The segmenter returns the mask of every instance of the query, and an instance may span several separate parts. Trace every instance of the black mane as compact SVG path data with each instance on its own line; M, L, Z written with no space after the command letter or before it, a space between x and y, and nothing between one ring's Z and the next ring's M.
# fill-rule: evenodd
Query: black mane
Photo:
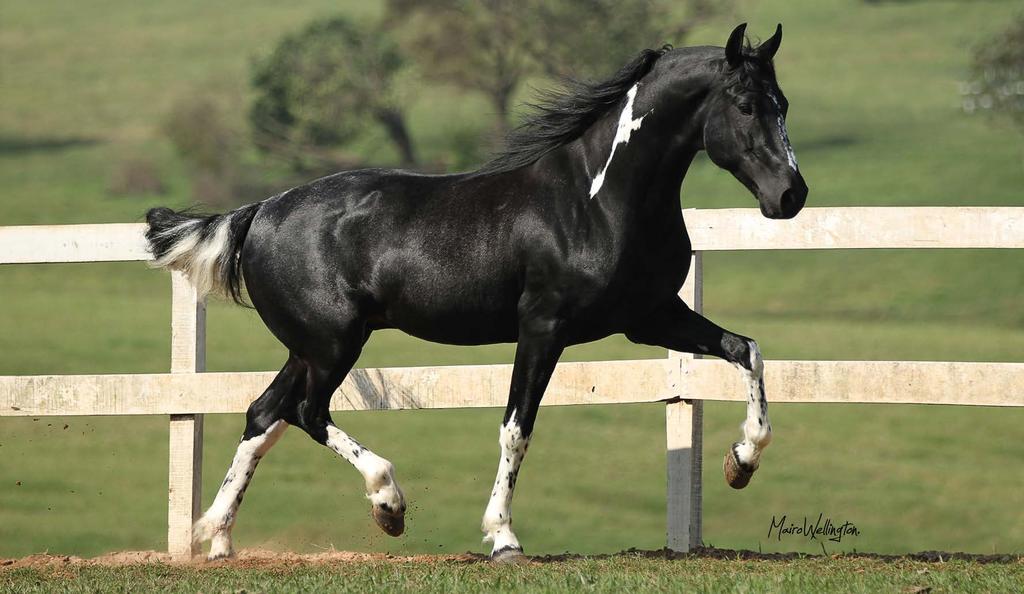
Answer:
M655 62L672 47L667 45L657 50L645 49L608 80L598 82L564 79L562 88L540 92L539 102L528 105L536 112L507 136L505 148L479 170L476 174L486 174L506 172L531 164L552 150L578 138L596 121L623 98L631 87L651 70Z

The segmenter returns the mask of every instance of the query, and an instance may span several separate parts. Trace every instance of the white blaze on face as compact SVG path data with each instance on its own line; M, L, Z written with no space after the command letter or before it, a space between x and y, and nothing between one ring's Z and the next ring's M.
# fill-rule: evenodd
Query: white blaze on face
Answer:
M779 100L771 90L767 94L777 109L778 131L782 145L785 149L788 164L794 172L798 171L798 164L788 136L784 118Z
M627 92L627 101L619 117L616 133L609 155L605 164L593 180L589 195L591 199L596 196L603 184L607 170L619 144L626 144L630 139L632 132L639 129L643 120L650 111L638 118L633 118L633 107L639 84L638 82Z

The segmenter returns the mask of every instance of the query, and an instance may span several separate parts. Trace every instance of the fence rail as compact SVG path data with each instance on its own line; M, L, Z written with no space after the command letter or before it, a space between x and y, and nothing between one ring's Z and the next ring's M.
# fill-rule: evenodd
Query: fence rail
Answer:
M768 221L755 209L683 209L694 251L921 248L1024 248L1024 207L843 207L839 208L805 208L796 219ZM141 223L117 224L41 225L0 227L0 264L76 262L144 261L151 259L143 235L146 226Z
M176 555L192 555L191 524L199 516L203 413L242 413L274 376L273 372L205 373L205 307L184 275L172 273L172 351L171 374L0 376L0 416L170 414L168 509L168 549ZM699 312L702 304L702 251L728 250L927 248L1024 248L1024 207L954 208L891 208L808 208L791 221L767 221L754 209L685 210L685 217L694 248L691 274L680 295ZM702 400L745 400L742 379L727 363L672 352L667 359L559 364L545 396L544 405L665 402L669 476L667 536L670 548L685 551L701 542L701 490ZM1024 363L911 362L907 361L767 361L764 368L772 402L953 404L957 405L1024 406ZM333 396L331 410L504 407L511 375L511 365L355 369ZM0 264L131 261L149 261L141 224L74 225L0 227Z
M991 406L1024 406L1024 363L903 362L899 361L767 361L764 369L772 403L904 403ZM245 412L251 401L267 387L277 372L219 372L212 373L22 376L0 377L0 408L5 416L208 414ZM745 383L729 364L719 360L681 359L560 363L543 399L545 405L602 404L656 402L678 397L690 400L745 401ZM464 366L354 369L334 394L330 409L334 411L503 407L507 400L512 365L468 365Z

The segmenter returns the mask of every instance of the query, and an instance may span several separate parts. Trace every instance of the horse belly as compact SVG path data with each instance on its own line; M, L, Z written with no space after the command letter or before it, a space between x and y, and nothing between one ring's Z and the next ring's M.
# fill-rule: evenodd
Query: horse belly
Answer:
M518 291L513 282L503 282L500 276L472 275L459 266L446 270L420 270L406 274L400 285L382 300L383 310L382 318L386 325L399 329L415 337L434 342L461 345L474 345L516 341L518 333L517 311Z

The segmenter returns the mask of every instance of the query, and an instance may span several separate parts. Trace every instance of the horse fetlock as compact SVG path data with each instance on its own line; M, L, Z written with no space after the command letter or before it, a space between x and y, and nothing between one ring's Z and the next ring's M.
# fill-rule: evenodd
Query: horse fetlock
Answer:
M482 527L484 534L483 541L492 543L492 556L497 552L508 549L516 549L521 554L522 550L518 540L511 528L511 523L508 519L496 522L485 517Z
M481 524L481 530L488 535L501 529L509 526L511 522L511 515L493 508L489 506L484 515Z
M391 462L383 458L370 454L374 459L363 462L357 467L362 471L366 485L366 493L371 494L387 488L395 484L395 468Z
M229 519L219 514L212 515L208 512L193 524L192 531L192 543L197 544L212 540L217 534L226 533L230 534L231 525Z
M752 472L758 468L761 451L755 444L749 441L734 443L731 449L737 462L743 467L750 470Z
M391 463L381 458L381 463L366 475L366 490L368 498L377 506L382 505L396 511L404 513L405 509L404 495L394 477L395 469Z
M207 561L212 561L220 559L231 558L235 555L232 544L231 536L229 531L222 531L214 534L211 540L211 545L210 550L207 556Z
M223 515L206 513L194 524L192 530L192 542L197 545L203 542L210 541L211 545L207 560L211 560L233 557L234 553L231 534L232 525L229 517Z
M372 492L367 496L375 507L379 507L390 513L404 514L406 510L406 505L404 495L396 483L392 482Z
M400 536L404 531L404 517L406 510L405 496L393 478L394 467L388 462L381 471L372 475L367 482L368 497L372 505L371 512L375 521L382 530L391 536Z
M748 444L755 450L762 450L768 446L772 440L772 432L770 426L764 422L757 419L747 419L741 427L744 437L744 443Z

